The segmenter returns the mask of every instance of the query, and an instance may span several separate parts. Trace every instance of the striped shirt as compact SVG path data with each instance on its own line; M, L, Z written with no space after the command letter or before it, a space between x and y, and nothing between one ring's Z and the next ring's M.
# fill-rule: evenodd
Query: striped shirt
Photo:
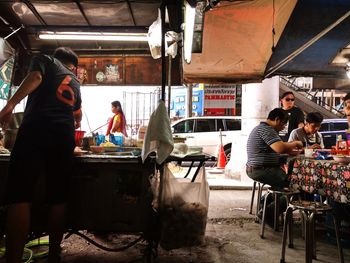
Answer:
M280 155L273 150L270 146L272 144L279 141L282 141L278 134L276 130L265 122L261 122L260 124L253 129L248 138L247 145L247 152L248 158L247 165L252 166L280 166Z

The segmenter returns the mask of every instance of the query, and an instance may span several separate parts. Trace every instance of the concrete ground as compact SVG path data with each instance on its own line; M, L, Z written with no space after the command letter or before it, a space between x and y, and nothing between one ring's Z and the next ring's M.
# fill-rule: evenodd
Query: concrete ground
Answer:
M241 263L268 263L280 261L281 241L282 233L274 231L266 225L265 238L261 239L259 235L259 224L254 222L254 216L249 214L249 209L251 194L251 190L232 190L236 188L243 189L249 187L249 182L245 185L233 182L225 182L226 178L216 171L212 174L207 176L212 189L224 188L229 190L210 190L209 207L205 241L203 245L197 247L177 249L169 251L158 248L158 255L155 262L162 263L230 263L234 262ZM119 263L144 262L143 255L147 244L141 243L121 252L107 252L97 248L82 238L73 235L62 242L62 263L73 263L112 262ZM313 262L338 262L337 247L327 240L325 231L317 231L317 259ZM305 261L304 241L301 237L300 227L295 228L294 242L295 249L286 248L286 262L300 263ZM134 236L110 235L108 241L96 239L101 243L108 246L118 246L126 244L135 238ZM350 249L346 248L344 252L344 262L350 262ZM47 262L44 260L37 260L36 262ZM87 233L88 236L93 237L93 235Z
M234 262L241 263L264 263L279 262L281 247L281 232L275 232L267 226L265 232L265 239L261 239L259 235L259 224L254 222L254 217L248 213L250 201L251 191L247 190L211 190L210 195L210 202L205 242L202 246L196 247L179 249L168 251L158 248L158 256L155 262L162 263L230 263ZM107 252L97 248L88 242L77 236L72 236L62 242L62 262L72 263L113 262L119 263L144 262L142 257L146 244L140 243L133 247L121 252ZM336 246L329 243L324 236L324 232L318 232L317 245L317 259L313 262L338 262L337 251ZM296 229L294 241L295 245L294 249L287 248L286 253L286 262L300 263L305 262L304 257L304 245L303 240L300 235L300 230ZM104 243L100 240L97 241L106 245L121 245L125 244L134 238L133 236L119 236L115 235L111 237L111 243ZM350 249L344 249L345 262L350 262ZM43 259L36 262L45 262Z

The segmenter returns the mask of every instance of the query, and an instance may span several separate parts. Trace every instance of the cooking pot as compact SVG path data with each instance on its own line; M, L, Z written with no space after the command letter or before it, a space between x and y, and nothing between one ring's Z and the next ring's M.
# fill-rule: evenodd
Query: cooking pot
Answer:
M10 150L12 150L13 147L15 142L18 130L19 129L6 129L4 133L4 147Z
M24 114L24 112L16 112L18 113L14 113L13 112L12 117L8 125L7 129L11 130L18 129L22 121Z
M18 113L13 113L10 121L7 128L4 132L4 147L10 150L13 148L16 138L18 130L19 127L22 121L24 114L24 112L16 112Z
M85 131L77 130L75 132L75 142L76 146L80 146L78 147L82 146L82 140L85 133Z
M94 146L95 145L95 141L93 136L89 136L87 137L83 137L82 140L82 149L84 150L88 150L88 151L90 150L90 146Z

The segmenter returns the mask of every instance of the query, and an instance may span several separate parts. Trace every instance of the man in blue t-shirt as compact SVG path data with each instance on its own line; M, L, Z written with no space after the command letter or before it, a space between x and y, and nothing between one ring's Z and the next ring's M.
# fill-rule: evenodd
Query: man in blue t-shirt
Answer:
M13 110L18 103L28 95L24 117L18 132L15 144L11 153L9 173L6 189L6 200L8 207L6 227L6 261L12 263L21 262L24 247L30 228L30 209L36 187L40 177L45 177L46 200L50 206L49 222L48 229L50 238L49 253L49 263L59 262L60 244L63 236L65 223L64 219L65 211L65 204L68 193L69 180L72 170L73 151L75 146L74 137L75 129L79 128L82 116L81 107L80 85L75 74L78 61L77 55L69 48L63 47L56 49L53 56L40 55L32 59L28 74L17 91L0 112L0 124L4 129L9 122Z

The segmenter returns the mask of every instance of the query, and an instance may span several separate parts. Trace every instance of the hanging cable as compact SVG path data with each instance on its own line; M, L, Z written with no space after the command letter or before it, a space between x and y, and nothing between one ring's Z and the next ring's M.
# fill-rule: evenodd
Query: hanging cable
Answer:
M272 12L273 10L272 15L272 52L276 51L275 50L275 0L272 0L273 4L272 2Z

